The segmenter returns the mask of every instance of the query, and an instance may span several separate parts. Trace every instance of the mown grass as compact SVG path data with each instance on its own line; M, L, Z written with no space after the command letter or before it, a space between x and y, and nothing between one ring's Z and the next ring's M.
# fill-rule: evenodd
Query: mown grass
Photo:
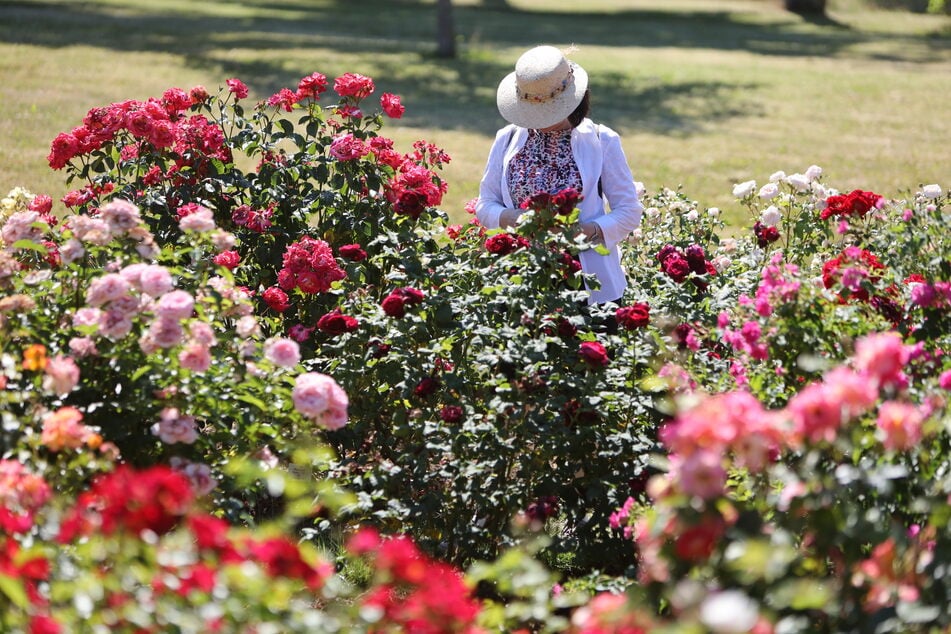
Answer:
M455 0L460 57L445 61L434 57L435 12L432 3L403 0L154 0L0 1L0 194L16 185L58 196L66 191L63 176L46 168L45 157L53 135L77 125L89 108L124 99L156 96L169 87L202 84L213 90L235 75L250 85L255 97L264 97L316 70L331 77L351 70L373 76L380 90L401 94L408 114L386 131L405 149L419 137L446 148L454 160L444 173L451 187L444 208L459 219L463 203L475 195L493 132L503 123L494 106L495 87L524 49L539 43L579 47L573 55L591 74L595 118L621 131L635 177L650 188L681 186L704 205L721 207L736 224L746 221L730 194L733 183L753 178L763 181L774 170L800 171L814 163L823 166L829 182L844 189L863 188L894 196L921 183L951 183L951 117L946 116L951 88L951 18L868 10L860 0L832 0L829 19L810 22L781 10L778 2L743 0L588 0Z

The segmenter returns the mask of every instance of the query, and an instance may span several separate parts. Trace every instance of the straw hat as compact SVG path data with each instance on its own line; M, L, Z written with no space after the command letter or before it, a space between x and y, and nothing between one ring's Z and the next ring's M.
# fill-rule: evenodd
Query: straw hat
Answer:
M581 102L588 86L588 74L578 65L569 61L559 49L551 46L538 46L527 51L518 59L514 71L501 80L497 93L497 103L500 114L508 121L522 127L537 129L550 127L567 118Z

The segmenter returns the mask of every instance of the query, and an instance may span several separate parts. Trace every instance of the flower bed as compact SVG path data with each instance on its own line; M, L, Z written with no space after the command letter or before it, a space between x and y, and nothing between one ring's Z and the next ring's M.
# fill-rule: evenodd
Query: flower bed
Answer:
M403 154L381 132L385 119L403 115L398 96L384 94L372 113L373 80L350 73L331 81L317 72L257 105L246 106L247 86L232 78L216 96L201 87L92 109L81 126L54 139L49 164L81 185L58 204L19 188L4 199L0 258L3 395L0 590L7 630L68 631L81 622L109 631L517 631L938 631L951 625L945 569L949 560L948 408L951 269L946 231L949 198L938 185L924 186L906 200L887 200L869 191L838 192L824 183L820 168L738 184L733 193L750 211L750 228L729 236L718 215L677 191L644 192L645 220L622 250L631 285L621 305L588 306L577 253L598 247L577 236L577 192L532 198L517 230L487 232L474 222L452 227L438 206L447 185L437 174L450 157L424 140Z

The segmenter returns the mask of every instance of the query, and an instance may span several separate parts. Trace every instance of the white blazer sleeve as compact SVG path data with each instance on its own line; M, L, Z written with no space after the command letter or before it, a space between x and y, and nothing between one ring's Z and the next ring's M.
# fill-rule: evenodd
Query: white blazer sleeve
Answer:
M503 189L506 185L503 181L505 153L513 134L514 126L509 125L499 130L491 149L480 185L479 196L476 206L476 216L481 225L488 229L495 229L500 227L500 215L506 208Z
M610 212L595 219L602 231L606 247L610 248L627 238L630 233L640 225L643 207L638 197L633 178L617 132L601 125L600 139L602 144L603 162L601 177L603 193L609 204Z

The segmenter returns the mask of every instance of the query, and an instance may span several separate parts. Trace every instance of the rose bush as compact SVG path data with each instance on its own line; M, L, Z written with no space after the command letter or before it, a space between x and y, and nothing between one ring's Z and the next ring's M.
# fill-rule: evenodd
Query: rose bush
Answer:
M423 140L405 154L379 133L385 117L402 116L399 98L384 94L377 115L366 110L376 85L367 77L348 73L332 82L316 72L249 108L247 86L232 78L221 92L169 89L161 98L92 109L81 126L54 139L49 164L83 185L65 198L66 216L47 198L15 189L5 200L0 263L5 419L2 438L9 483L4 520L18 537L5 541L4 594L20 608L73 588L66 572L95 566L121 523L168 540L190 539L188 495L197 495L236 525L284 519L283 530L320 546L365 593L342 603L363 608L356 617L327 592L335 583L308 544L293 551L281 539L255 550L262 536L245 536L234 561L277 557L295 600L272 611L273 620L370 629L374 627L551 631L828 631L946 627L947 435L949 264L946 231L948 196L934 184L901 201L856 188L845 195L823 183L821 168L737 184L733 194L750 210L750 228L727 230L718 214L677 191L644 192L644 221L622 250L631 284L620 305L589 306L577 253L595 247L578 235L575 191L534 196L513 231L486 231L475 223L451 227L438 207L446 185L436 174L449 157ZM188 490L166 472L139 477L164 502L127 513L110 501L128 473L123 463L142 468L167 465L191 478ZM63 526L65 565L48 573L39 539L44 526ZM245 598L206 608L215 614L268 601L239 581L224 594ZM418 561L430 558L471 567L469 588L440 563L424 566L440 587L418 582ZM220 583L205 569L177 574L176 586L203 591ZM150 538L132 540L131 559L151 558ZM133 589L155 576L149 568L118 583ZM559 587L536 559L564 575ZM80 496L51 501L51 489Z

